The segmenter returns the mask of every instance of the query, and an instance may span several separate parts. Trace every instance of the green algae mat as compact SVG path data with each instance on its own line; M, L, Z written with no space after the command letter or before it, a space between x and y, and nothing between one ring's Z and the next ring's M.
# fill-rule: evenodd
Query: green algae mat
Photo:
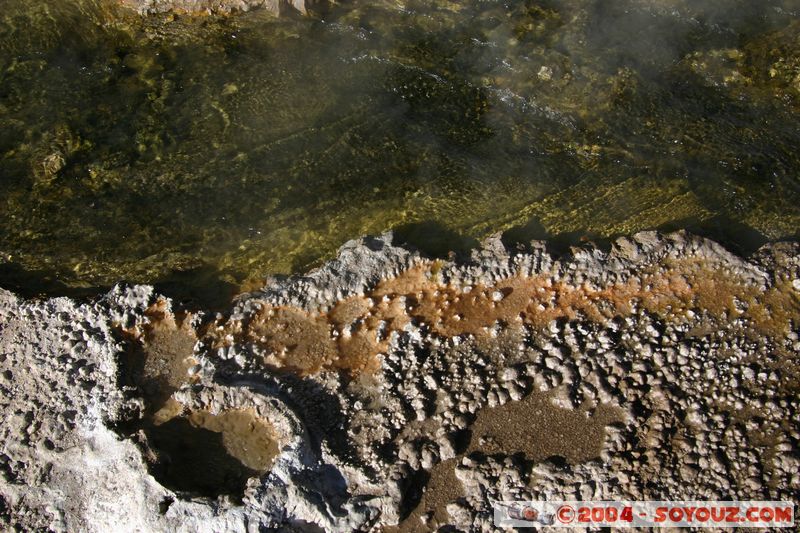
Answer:
M165 284L178 289L230 291L266 276L304 271L327 258L346 240L391 229L402 239L434 254L463 249L490 234L504 231L509 239L600 239L647 229L691 228L744 251L767 240L796 237L800 216L800 1L611 0L347 2L314 17L276 18L259 11L223 17L164 15L143 18L104 0L4 0L0 20L0 285L8 288L63 293L107 286L121 280Z

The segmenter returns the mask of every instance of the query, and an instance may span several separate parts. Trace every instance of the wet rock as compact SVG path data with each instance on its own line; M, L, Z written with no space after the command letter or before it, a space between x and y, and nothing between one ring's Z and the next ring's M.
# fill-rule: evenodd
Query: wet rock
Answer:
M684 234L647 233L620 240L610 252L584 250L571 257L551 258L540 244L513 254L492 241L466 261L438 264L438 278L425 257L392 245L390 235L349 242L336 259L306 275L275 282L234 302L229 310L218 314L188 313L149 286L118 286L94 302L81 304L62 298L30 302L0 290L0 433L0 493L6 505L0 523L9 528L100 531L113 529L123 515L132 529L219 531L314 526L327 530L366 530L399 523L404 516L428 526L490 531L493 499L791 499L800 489L798 470L797 325L800 314L792 281L798 277L799 248L780 243L764 248L749 262L710 242ZM597 437L564 447L564 420L580 420L582 437L594 423ZM534 425L556 412L561 422ZM491 420L495 409L502 409L507 419Z
M169 11L183 13L228 13L236 11L248 11L254 9L263 9L277 15L285 14L292 10L306 15L309 11L323 2L309 0L122 0L122 4L143 14L160 13Z

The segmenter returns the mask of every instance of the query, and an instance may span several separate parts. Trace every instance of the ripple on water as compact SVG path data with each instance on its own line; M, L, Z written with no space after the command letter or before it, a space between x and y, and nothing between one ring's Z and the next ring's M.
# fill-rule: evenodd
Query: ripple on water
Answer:
M713 2L576 2L565 0L520 3L356 2L333 9L324 19L274 18L261 11L219 18L164 15L142 19L108 2L84 0L28 2L10 0L0 15L0 192L0 280L4 286L56 292L107 285L119 280L160 283L198 293L197 287L236 287L253 278L308 269L353 237L397 227L408 237L423 233L438 254L500 230L522 238L608 237L651 228L689 227L744 249L763 240L795 236L800 219L798 175L798 25L790 1L730 2L724 9Z

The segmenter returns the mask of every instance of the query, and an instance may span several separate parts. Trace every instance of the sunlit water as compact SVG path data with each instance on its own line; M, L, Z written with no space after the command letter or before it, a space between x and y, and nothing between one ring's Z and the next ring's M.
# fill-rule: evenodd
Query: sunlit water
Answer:
M146 20L98 0L3 0L0 21L0 286L56 292L109 285L119 280L168 283L174 288L233 287L264 276L305 270L329 256L347 239L395 228L402 239L435 253L465 248L486 235L503 230L511 240L603 238L645 229L693 228L745 249L764 240L795 237L800 219L800 22L800 1L612 0L349 2L315 18L274 18L258 11L224 18L159 16Z

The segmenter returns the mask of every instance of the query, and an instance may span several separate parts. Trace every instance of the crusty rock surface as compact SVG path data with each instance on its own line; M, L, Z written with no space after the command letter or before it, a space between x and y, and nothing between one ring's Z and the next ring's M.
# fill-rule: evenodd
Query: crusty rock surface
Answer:
M118 286L95 302L80 304L64 298L26 302L7 292L0 293L0 522L7 528L70 531L255 531L271 527L346 531L399 525L403 530L429 530L448 525L463 531L492 531L492 501L515 499L717 499L796 500L800 492L798 368L800 301L800 245L787 243L769 245L745 261L715 243L682 233L663 235L650 232L618 240L608 253L588 245L566 257L554 257L542 242L514 251L491 239L466 262L431 261L410 250L391 245L391 234L347 243L334 261L304 276L272 282L262 290L239 297L226 314L188 313L149 286ZM254 472L232 492L207 494L174 477L180 447L165 447L163 428L200 412L215 414L241 410L271 425L279 450L268 471ZM187 368L183 383L171 383L165 395L152 388L162 368ZM563 451L562 435L599 435L598 439L575 439L575 453ZM194 347L186 350L168 336L191 330ZM309 324L323 333L292 342ZM190 439L210 439L214 433L191 427ZM218 464L205 456L194 471L214 470ZM365 345L360 358L351 358L353 339ZM519 406L492 423L494 410ZM439 482L452 492L422 493ZM327 354L319 364L305 364L319 351ZM135 364L145 358L160 358L162 364ZM222 432L221 442L228 446L233 435Z
M122 5L133 9L143 14L161 13L171 11L186 13L228 13L236 11L248 11L254 9L263 9L278 15L294 10L303 14L313 7L322 3L321 1L305 0L121 0Z

